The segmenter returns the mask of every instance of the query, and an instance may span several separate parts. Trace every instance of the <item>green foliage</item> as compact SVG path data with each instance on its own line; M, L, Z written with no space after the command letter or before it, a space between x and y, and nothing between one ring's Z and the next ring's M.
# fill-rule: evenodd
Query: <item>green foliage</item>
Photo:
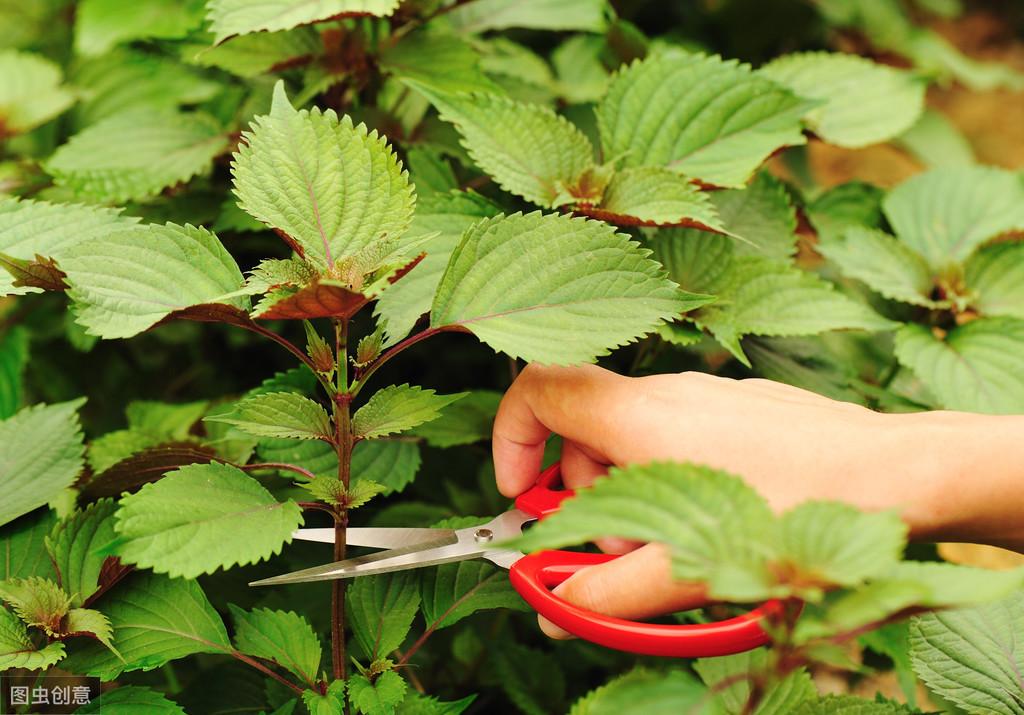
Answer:
M0 510L0 526L58 497L59 493L72 484L83 466L82 434L76 410L85 402L81 399L54 405L29 407L0 422L0 489L4 495Z
M184 466L158 482L144 486L139 492L122 498L116 517L115 531L118 535L116 553L124 561L176 577L192 578L222 568L259 561L279 552L283 544L291 540L292 532L302 524L301 509L293 502L279 502L262 485L235 467L217 463Z
M693 666L703 682L716 693L715 699L727 713L740 713L750 697L752 685L749 680L742 679L743 675L763 671L772 656L764 649L759 649L735 655L715 658L701 658ZM780 681L772 683L766 690L756 710L757 715L784 715L795 711L805 702L816 698L817 692L810 676L804 669L797 669Z
M267 30L281 30L345 15L367 15L385 16L396 10L398 0L320 0L314 3L295 3L288 0L273 0L255 5L244 0L210 0L209 5L209 19L218 41L235 34L243 34Z
M235 627L234 642L239 650L250 655L272 660L293 673L312 686L318 677L322 653L320 643L315 632L303 617L293 612L256 609L248 612L232 605L231 612Z
M46 549L59 575L59 581L64 590L71 595L73 605L80 606L98 590L101 569L106 558L100 551L116 538L113 517L117 507L113 500L107 499L95 502L84 509L76 511L56 524L46 539Z
M52 510L38 510L9 523L0 529L0 579L23 578L37 576L53 580L59 580L54 565L47 551L45 543L57 519Z
M303 701L311 715L340 715L344 712L345 702L345 690L346 682L342 680L336 680L328 686L326 693L322 694L316 691L308 690L304 691L302 696Z
M679 712L681 708L695 707L707 698L707 692L693 676L684 671L657 672L638 668L619 677L596 689L575 703L570 711L570 715L611 715L624 712L632 708L642 708L642 712L654 715L666 715Z
M74 102L74 95L62 85L62 75L59 67L43 57L33 54L7 50L0 53L0 75L4 76L4 81L0 86L0 136L18 134L31 130L61 114Z
M489 439L491 434L494 417L502 394L492 391L481 390L468 393L461 399L446 408L438 418L414 428L414 434L422 438L430 445L436 447L451 447Z
M22 329L15 328L0 338L0 420L6 419L14 415L22 404L22 388L23 376L28 358L28 333Z
M346 600L349 619L357 644L364 655L370 660L386 657L403 643L410 629L420 603L416 574L401 571L396 573L363 577L349 587Z
M121 715L139 714L150 715L184 715L185 711L181 707L161 693L146 687L134 686L123 686L103 693L96 699L76 710L76 715L100 714Z
M333 432L329 415L321 405L303 396L289 392L270 392L250 396L240 401L231 414L208 417L207 420L222 422L233 425L245 432L256 436L307 440L314 439L330 440Z
M5 670L11 668L23 668L34 670L48 668L63 658L65 653L64 644L59 641L52 642L41 648L37 647L30 638L28 629L14 613L0 606L0 668Z
M424 423L428 423L438 418L446 407L464 397L465 393L450 395L438 395L433 391L405 384L385 388L375 393L366 404L356 411L352 419L353 435L363 439L374 439L397 433L405 432Z
M0 582L0 600L4 601L26 625L42 629L50 636L54 636L62 632L61 624L70 611L71 599L55 582L36 577L25 579L10 579Z
M407 687L406 683L395 671L385 671L371 681L368 677L360 674L352 676L347 683L348 696L355 712L365 715L393 715L396 706L400 704L404 698Z

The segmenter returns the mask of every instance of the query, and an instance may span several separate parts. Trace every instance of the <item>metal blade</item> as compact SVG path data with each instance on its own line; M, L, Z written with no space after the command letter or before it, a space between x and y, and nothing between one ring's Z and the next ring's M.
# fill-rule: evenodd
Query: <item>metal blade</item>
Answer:
M346 544L353 546L390 549L425 545L447 538L453 544L457 539L454 530L433 528L394 528L359 527L346 529ZM334 543L334 528L308 528L296 530L293 534L293 539L325 543Z
M452 538L439 539L434 542L390 550L298 571L253 582L249 586L260 586L329 580L385 573L490 556L491 553L509 554L506 548L495 549L493 544L504 541L521 533L522 524L534 517L517 510L511 510L481 526L457 530Z

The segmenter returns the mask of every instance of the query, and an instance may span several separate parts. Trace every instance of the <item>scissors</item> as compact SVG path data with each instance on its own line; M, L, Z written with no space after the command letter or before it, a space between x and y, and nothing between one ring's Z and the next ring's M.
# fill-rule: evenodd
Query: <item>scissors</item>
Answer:
M557 512L563 502L575 494L571 490L551 488L560 480L560 466L557 462L540 474L534 486L515 499L515 507L483 525L460 529L430 528L348 528L347 544L387 550L252 582L250 586L276 585L347 578L405 570L478 558L483 558L509 571L510 582L517 592L538 613L574 636L612 649L644 655L693 658L728 655L758 648L770 640L762 624L782 612L782 603L772 600L743 615L712 623L677 625L649 624L602 615L577 607L550 591L582 568L614 560L618 555L549 550L528 555L503 547L501 543L521 535L524 525ZM300 540L334 543L334 528L297 529L293 537Z

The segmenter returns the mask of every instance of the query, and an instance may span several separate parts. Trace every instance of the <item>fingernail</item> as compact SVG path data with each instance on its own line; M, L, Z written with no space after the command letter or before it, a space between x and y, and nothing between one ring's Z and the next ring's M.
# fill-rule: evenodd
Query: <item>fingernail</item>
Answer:
M543 633L550 638L558 640L565 640L575 638L570 633L561 628L542 616L538 615L538 624Z

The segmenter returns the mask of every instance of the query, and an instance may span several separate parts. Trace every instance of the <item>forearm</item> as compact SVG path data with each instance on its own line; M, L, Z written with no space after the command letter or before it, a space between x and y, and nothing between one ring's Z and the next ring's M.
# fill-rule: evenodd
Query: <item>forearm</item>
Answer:
M893 415L890 419L900 422L897 431L903 433L905 466L891 470L892 482L902 481L919 495L919 499L906 507L904 514L910 524L912 538L939 541L963 541L991 544L1024 552L1024 416L995 416L950 412L932 412L907 415Z

